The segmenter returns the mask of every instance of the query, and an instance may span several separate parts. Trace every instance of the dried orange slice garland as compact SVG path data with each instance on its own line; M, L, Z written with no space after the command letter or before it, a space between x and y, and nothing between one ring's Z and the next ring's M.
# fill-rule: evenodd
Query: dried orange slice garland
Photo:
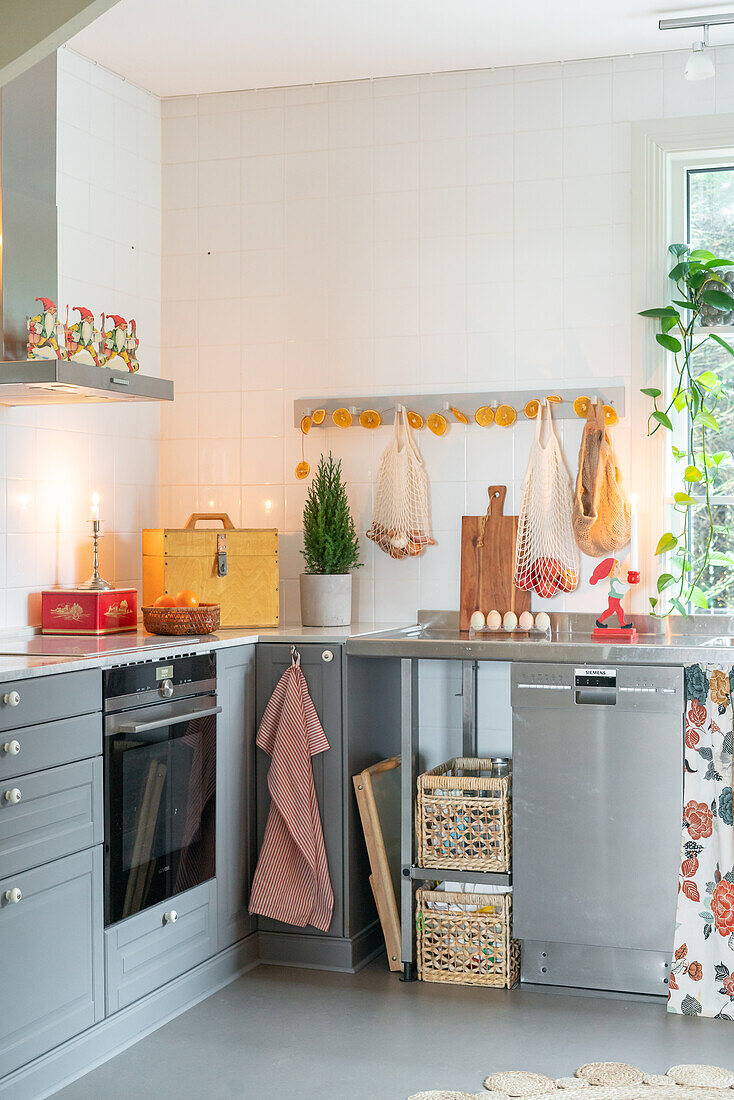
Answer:
M495 414L495 422L500 426L505 427L509 427L516 421L517 415L516 411L511 405L503 404L498 407Z
M487 427L491 425L495 418L495 413L491 406L481 406L476 411L474 415L475 422L481 427Z
M547 402L554 403L562 403L562 397L556 394L551 394L546 397Z
M344 428L348 428L352 423L352 415L347 408L338 408L332 412L332 421L337 427Z
M618 415L616 410L611 405L605 405L603 406L605 422L608 426L614 426L618 420Z
M450 410L457 422L464 424L468 424L468 419L465 414L456 408L451 405Z
M447 424L445 417L440 413L433 413L428 416L426 423L429 429L437 436L441 436L446 432Z
M589 397L585 395L580 395L574 400L573 405L574 411L578 417L585 418L587 415L591 402Z
M423 428L424 424L424 418L417 412L408 410L406 414L409 425L415 430L419 430Z
M326 415L326 411L322 409L312 411L311 418L313 425L318 426L322 425L324 423Z
M308 415L304 415L301 420L300 425L300 430L303 435L307 435L311 427L312 421L311 417Z
M359 417L360 426L367 429L374 429L380 426L381 422L381 415L375 410L364 410Z
M531 419L536 418L540 407L540 403L538 399L531 399L524 405L524 414L526 418Z
M298 463L295 469L295 475L297 479L302 480L309 476L310 471L310 467L308 462L304 460Z

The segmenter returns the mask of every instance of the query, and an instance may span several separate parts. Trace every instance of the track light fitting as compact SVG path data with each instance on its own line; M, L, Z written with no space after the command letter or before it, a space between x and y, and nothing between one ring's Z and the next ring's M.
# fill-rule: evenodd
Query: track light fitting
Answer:
M714 76L715 70L712 55L708 52L709 42L709 27L719 25L734 24L734 13L727 13L666 19L659 21L659 30L665 30L695 28L702 28L702 35L700 40L693 42L691 52L688 57L684 71L684 78L690 81L698 81L708 79Z

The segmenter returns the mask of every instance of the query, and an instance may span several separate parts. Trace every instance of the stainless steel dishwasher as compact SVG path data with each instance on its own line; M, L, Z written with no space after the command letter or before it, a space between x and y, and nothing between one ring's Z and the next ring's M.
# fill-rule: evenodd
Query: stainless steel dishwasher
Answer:
M522 941L522 980L535 983L666 995L673 941L681 841L683 777L683 669L633 665L587 667L525 663L512 665L513 797L513 934Z

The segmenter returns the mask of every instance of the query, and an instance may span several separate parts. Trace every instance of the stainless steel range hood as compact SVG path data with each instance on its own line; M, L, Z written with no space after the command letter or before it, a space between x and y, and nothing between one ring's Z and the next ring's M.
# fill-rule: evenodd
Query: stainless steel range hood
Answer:
M36 296L44 295L58 303L57 139L57 58L54 53L0 89L0 327L2 334L2 360L0 364L0 405L73 403L90 401L173 400L174 389L172 381L124 371L116 371L63 360L26 360L27 315L34 306Z

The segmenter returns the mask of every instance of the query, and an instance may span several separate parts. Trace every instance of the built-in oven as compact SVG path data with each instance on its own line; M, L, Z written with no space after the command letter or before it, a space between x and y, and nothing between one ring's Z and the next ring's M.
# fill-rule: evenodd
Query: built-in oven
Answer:
M141 661L103 671L105 826L105 925L111 925L215 876L216 741L217 717L221 710L217 703L215 654L180 655L167 660Z

